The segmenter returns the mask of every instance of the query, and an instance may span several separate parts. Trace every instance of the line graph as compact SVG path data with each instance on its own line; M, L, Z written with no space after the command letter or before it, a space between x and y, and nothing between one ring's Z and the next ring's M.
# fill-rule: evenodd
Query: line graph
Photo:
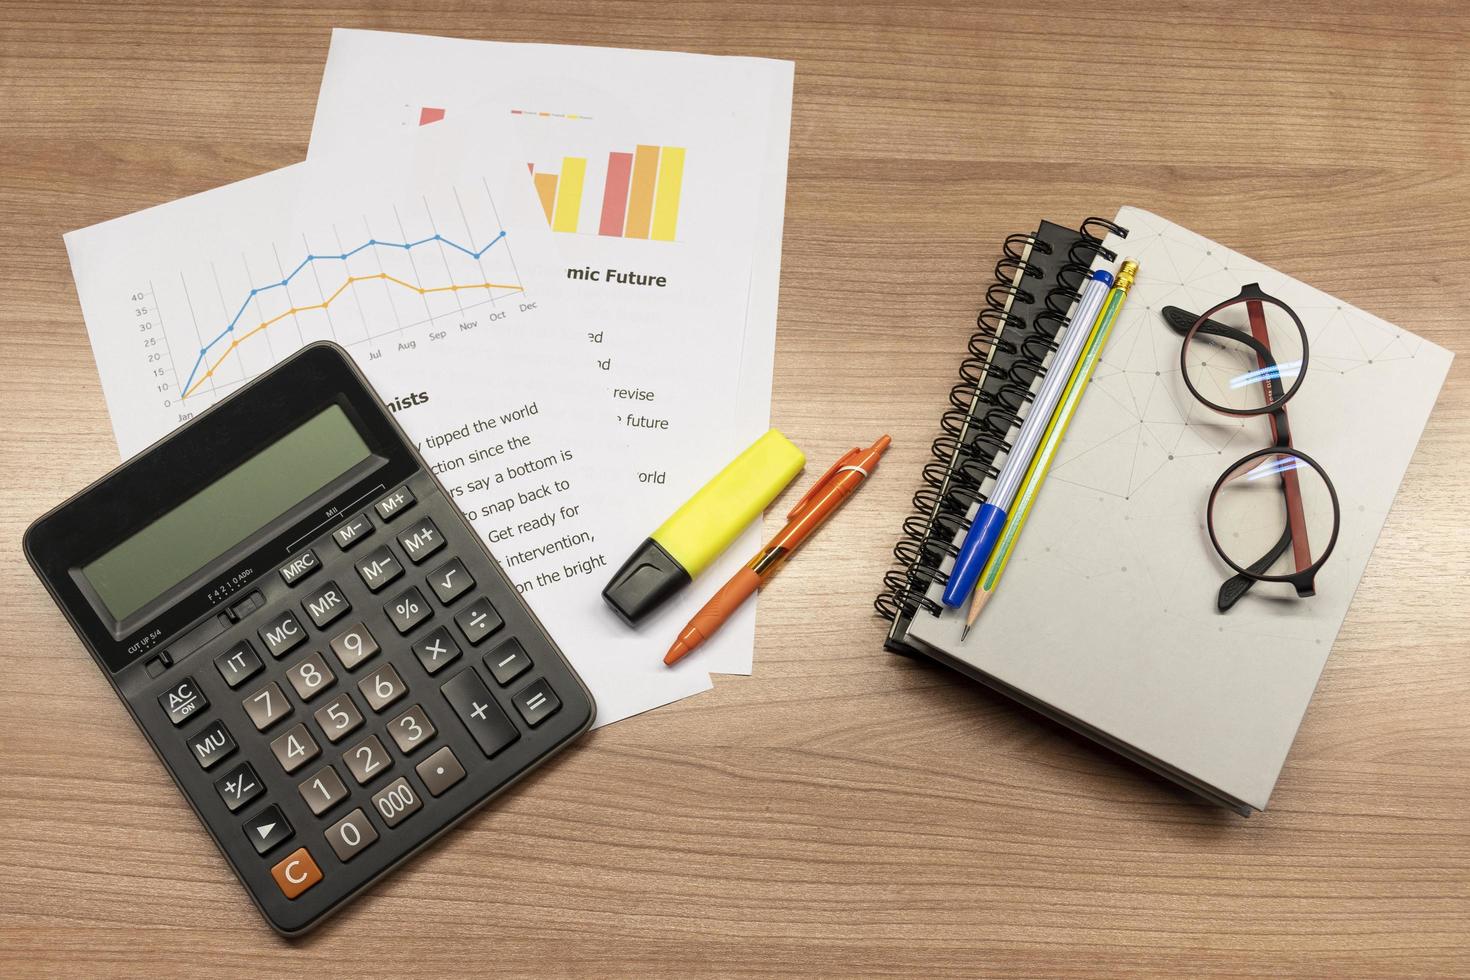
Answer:
M346 261L366 249L379 247L409 250L435 242L452 248L477 261L508 235L502 228L497 235L477 251L436 233L412 242L390 242L372 238L351 250L335 254L308 254L291 272L279 281L251 289L225 328L200 348L194 364L182 386L181 399L188 399L216 371L244 340L289 317L313 310L324 310L355 283L373 280L390 282L423 295L471 289L503 289L516 292L523 291L521 285L486 281L430 287L419 286L384 272L360 275L349 275L342 285L318 303L292 307L260 323L248 331L232 339L225 352L199 376L199 370L215 346L234 333L253 300L263 293L276 289L284 289L307 267L319 261Z

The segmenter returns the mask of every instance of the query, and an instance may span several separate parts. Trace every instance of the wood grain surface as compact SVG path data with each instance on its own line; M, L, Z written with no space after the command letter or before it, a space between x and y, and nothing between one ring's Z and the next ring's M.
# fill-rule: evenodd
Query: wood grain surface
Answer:
M544 976L1296 974L1313 975L1470 974L1470 356L1465 286L1470 278L1470 9L1462 3L1040 3L488 2L364 3L3 0L0 4L0 839L0 974L400 977L465 973ZM818 461L887 430L895 444L879 475L762 599L755 676L720 679L712 692L597 732L302 942L271 934L20 555L20 533L33 518L118 461L61 239L63 232L302 159L331 26L781 57L797 62L773 420ZM1215 808L948 672L885 654L872 604L1002 237L1047 217L1070 222L1143 205L1459 352L1267 812L1247 820Z

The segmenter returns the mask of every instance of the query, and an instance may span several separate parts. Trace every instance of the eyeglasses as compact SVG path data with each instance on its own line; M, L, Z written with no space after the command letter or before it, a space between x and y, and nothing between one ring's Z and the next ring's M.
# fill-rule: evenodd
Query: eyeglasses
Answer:
M1271 426L1272 445L1248 454L1226 468L1210 492L1207 507L1207 530L1217 553L1236 573L1221 585L1216 602L1221 613L1227 611L1258 582L1290 583L1300 598L1315 595L1315 576L1335 547L1340 525L1339 499L1330 478L1316 461L1293 447L1285 406L1301 387L1310 357L1306 328L1294 310L1253 283L1244 286L1239 294L1197 315L1168 305L1161 313L1169 327L1183 337L1180 359L1182 377L1191 394L1207 407L1230 417L1266 416Z

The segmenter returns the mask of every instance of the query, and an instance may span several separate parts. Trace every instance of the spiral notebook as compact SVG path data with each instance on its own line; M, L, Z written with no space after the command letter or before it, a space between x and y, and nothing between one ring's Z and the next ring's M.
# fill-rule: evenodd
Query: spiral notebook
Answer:
M1048 224L1007 246L919 493L877 607L895 621L886 645L896 652L933 657L1214 801L1244 814L1264 809L1451 362L1449 351L1147 211L1125 206L1111 223L1093 221L1071 234ZM1215 610L1215 594L1228 573L1204 530L1205 498L1225 465L1271 442L1265 418L1226 419L1192 400L1180 376L1180 339L1160 318L1165 305L1201 312L1253 282L1293 306L1311 337L1311 357L1300 390L1288 407L1294 444L1320 462L1336 483L1342 519L1336 549L1318 574L1316 596L1299 600L1286 585L1259 585L1227 614ZM1088 266L1113 268L1124 256L1140 261L1139 274L997 592L967 640L961 643L962 612L941 610L939 595L965 529L991 483L1026 406L1024 393L1044 371L1078 286Z

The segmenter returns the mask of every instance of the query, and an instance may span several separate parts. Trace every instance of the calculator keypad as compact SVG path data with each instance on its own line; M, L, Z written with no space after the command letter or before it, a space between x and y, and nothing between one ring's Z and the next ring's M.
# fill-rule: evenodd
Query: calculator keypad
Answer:
M370 552L355 563L354 567L357 573L369 590L376 593L403 574L404 568L388 546L384 545Z
M229 811L233 813L247 805L264 792L264 785L249 763L241 763L215 782L216 789Z
M335 582L328 581L303 599L301 605L318 628L325 627L347 613L351 607L340 588Z
M240 625L206 653L204 671L171 679L158 697L159 725L174 725L185 752L206 772L205 797L195 802L208 823L227 822L236 845L258 862L253 870L232 854L251 890L267 889L277 903L310 903L313 895L339 895L402 857L404 847L443 829L446 814L460 815L496 785L528 765L542 750L534 740L562 705L523 625L524 644L496 605L515 601L473 545L404 484L377 498L291 555L239 614Z
M402 753L409 755L422 745L426 744L438 733L421 706L415 705L389 722L388 732Z
M437 797L442 795L465 778L466 773L451 749L446 745L415 766L415 771L431 795Z
M414 494L407 486L401 486L376 502L375 508L380 518L385 521L389 521L400 512L413 505L416 501Z
M329 644L331 649L343 667L348 670L353 669L376 654L380 648L374 637L364 624L357 623L333 638Z
M216 720L198 733L189 740L189 747L195 759L204 770L210 769L232 753L237 747L235 740L221 720Z
M467 668L457 674L441 687L441 691L451 707L487 757L492 757L518 739L519 733L473 668Z
M300 794L316 816L320 816L347 797L348 791L333 767L328 765L309 777L297 786Z
M320 653L311 653L288 669L287 676L298 697L304 702L308 702L327 691L335 682L335 676Z
M399 544L412 562L418 565L445 545L443 535L431 517L424 516L408 526L397 538Z
M391 664L385 664L361 679L358 683L358 687L369 706L374 712L381 712L406 694L406 687L397 672Z
M320 754L320 748L306 727L304 723L298 723L270 742L270 747L277 760L286 773L294 773Z
M422 800L409 784L406 778L400 777L373 796L372 803L385 823L390 829L395 827L422 808Z
M294 831L277 804L271 805L254 816L243 825L244 832L258 853L264 855L294 835Z
M216 668L229 687L236 688L262 670L264 665L261 659L247 639L242 639L215 659Z
M372 522L366 513L361 513L338 526L332 533L333 538L342 550L347 550L364 538L370 536L374 530Z
M442 604L448 605L473 587L475 583L463 563L455 557L429 574L429 584Z
M427 673L433 675L460 656L461 650L445 626L440 626L412 645L412 650Z
M276 682L270 682L262 688L244 699L242 703L247 714L258 731L264 731L293 712L292 705Z
M391 765L391 758L377 736L370 736L348 749L344 755L345 764L358 784L363 786L388 771Z
M363 724L364 719L349 695L342 693L313 714L314 719L330 743L335 743L344 738Z
M290 609L277 614L258 630L258 634L270 654L276 658L280 658L306 640L305 628Z
M384 611L399 633L405 635L413 630L415 626L432 616L431 608L418 588L410 587L397 595L384 607Z
M482 642L502 626L504 621L489 600L483 596L476 599L465 608L455 615L454 619L461 632L472 646Z
M325 833L326 838L339 860L346 863L379 839L379 835L361 808L353 811L331 826Z
M197 713L208 707L209 702L197 686L192 677L184 677L173 687L157 698L174 726L179 726Z

